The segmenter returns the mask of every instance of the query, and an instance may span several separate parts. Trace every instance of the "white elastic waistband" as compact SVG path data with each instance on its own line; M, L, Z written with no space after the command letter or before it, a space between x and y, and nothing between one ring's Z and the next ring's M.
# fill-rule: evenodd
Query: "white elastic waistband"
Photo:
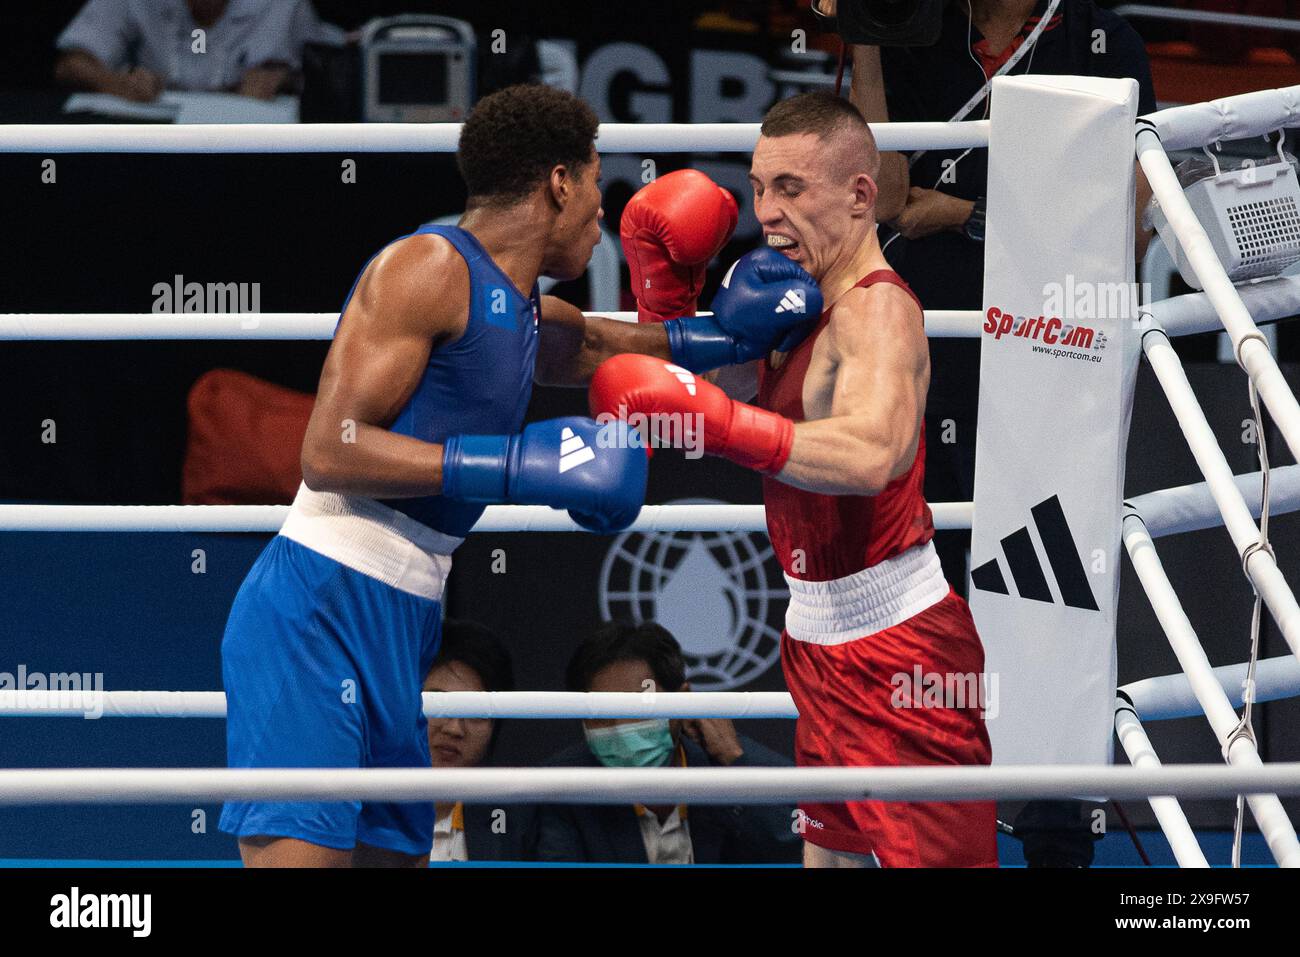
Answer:
M950 590L932 542L927 542L852 575L828 581L807 581L785 576L791 593L786 615L786 632L796 640L825 645L841 644L861 638L900 623L942 600Z
M291 539L352 569L408 593L440 601L451 566L451 554L463 539L437 532L407 516L372 499L313 491L302 484L279 534Z

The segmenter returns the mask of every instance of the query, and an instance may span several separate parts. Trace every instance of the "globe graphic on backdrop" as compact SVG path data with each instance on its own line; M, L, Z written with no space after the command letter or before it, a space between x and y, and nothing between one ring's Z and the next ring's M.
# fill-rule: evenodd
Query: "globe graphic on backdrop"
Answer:
M781 632L789 593L766 534L749 532L625 532L614 541L603 562L598 599L605 620L654 621L666 628L681 644L687 665L687 676L694 690L727 690L753 681L779 660ZM681 499L667 504L725 504L712 499Z

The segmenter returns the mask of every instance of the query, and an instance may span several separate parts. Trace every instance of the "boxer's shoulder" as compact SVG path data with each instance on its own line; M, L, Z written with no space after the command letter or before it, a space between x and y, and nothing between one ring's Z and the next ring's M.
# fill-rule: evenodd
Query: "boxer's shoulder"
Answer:
M867 286L854 286L838 298L829 310L828 327L833 335L849 326L857 327L865 322L897 318L914 318L919 310L912 296L902 288L892 282L880 282Z
M435 336L455 335L467 325L471 291L469 269L465 260L448 239L435 234L420 233L405 237L392 243L375 256L363 275L357 290L357 297L366 311L386 318L393 323L406 329L419 329Z
M906 289L892 282L878 282L868 286L856 286L838 298L831 309L826 326L826 340L832 362L849 354L879 352L883 342L887 340L894 346L905 342L925 344L923 315L915 299Z

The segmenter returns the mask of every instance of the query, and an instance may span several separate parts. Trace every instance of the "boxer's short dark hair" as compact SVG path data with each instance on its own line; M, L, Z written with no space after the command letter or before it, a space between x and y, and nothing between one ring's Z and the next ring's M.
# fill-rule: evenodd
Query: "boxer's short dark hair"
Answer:
M504 88L477 101L461 130L456 161L471 200L490 204L509 205L522 200L548 177L555 166L565 165L579 177L589 163L600 120L588 104L570 92L538 84L521 84Z
M822 144L842 136L845 142L856 142L857 149L852 155L865 164L863 168L874 179L879 175L880 155L869 125L857 107L847 100L828 91L815 91L797 95L777 103L767 112L761 125L761 135L765 137L778 137L802 134L814 134Z
M596 674L607 666L624 661L641 661L646 663L661 690L677 692L686 681L686 666L680 645L668 630L655 623L608 622L600 626L593 635L582 643L571 658L566 671L566 689L575 692L589 691Z
M776 137L808 133L824 138L847 126L855 126L869 131L869 126L860 111L848 100L827 91L815 91L797 95L778 102L769 109L760 125L762 136Z

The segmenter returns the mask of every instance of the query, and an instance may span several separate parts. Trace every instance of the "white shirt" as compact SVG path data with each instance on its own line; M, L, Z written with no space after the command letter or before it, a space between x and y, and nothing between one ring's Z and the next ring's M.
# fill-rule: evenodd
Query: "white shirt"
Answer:
M636 809L648 862L652 864L694 864L694 858L688 823L680 805L675 808L662 824L655 812L638 805Z
M216 91L236 87L246 70L269 62L297 68L304 42L342 43L342 30L318 20L309 0L231 0L219 20L204 30L204 53L195 53L193 32L197 28L185 0L89 0L55 41L60 52L76 49L90 53L115 72L137 65L159 75L170 89Z
M458 861L469 861L463 826L453 828L453 824L459 817L454 808L435 820L433 845L430 860L435 862Z

